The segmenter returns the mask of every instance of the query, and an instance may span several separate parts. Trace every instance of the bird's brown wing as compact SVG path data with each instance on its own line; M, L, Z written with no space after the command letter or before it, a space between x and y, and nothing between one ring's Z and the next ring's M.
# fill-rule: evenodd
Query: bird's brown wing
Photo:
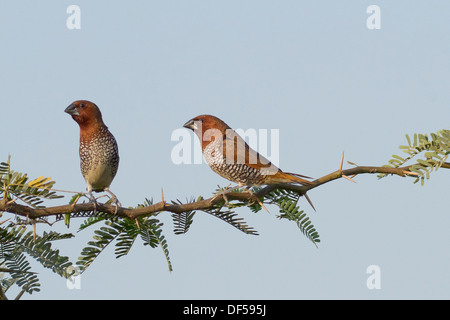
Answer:
M234 130L227 133L223 138L224 143L223 148L223 153L227 162L237 164L244 164L250 167L257 169L266 169L270 168L278 170L269 160L250 147L241 136L239 136Z

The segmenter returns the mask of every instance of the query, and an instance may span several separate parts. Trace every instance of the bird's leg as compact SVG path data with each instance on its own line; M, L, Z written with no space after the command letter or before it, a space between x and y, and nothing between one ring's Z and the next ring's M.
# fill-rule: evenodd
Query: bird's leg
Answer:
M230 185L229 185L222 191L218 191L211 200L212 201L214 201L216 198L221 197L224 199L226 205L228 206L228 201L227 194L234 191L235 190L243 186L239 185L238 185L234 187L230 188L229 189Z
M244 190L250 194L252 198L256 199L256 200L260 205L263 208L269 213L270 213L268 210L260 200L250 188L250 186L246 186Z
M111 191L110 192L109 188L105 188L105 191L109 193L112 197L112 201L115 205L116 206L115 213L117 213L118 209L118 208L122 206L116 195Z
M94 205L94 209L93 213L95 214L97 211L98 205L96 199L91 190L88 190L89 197L90 199L90 203L91 201Z

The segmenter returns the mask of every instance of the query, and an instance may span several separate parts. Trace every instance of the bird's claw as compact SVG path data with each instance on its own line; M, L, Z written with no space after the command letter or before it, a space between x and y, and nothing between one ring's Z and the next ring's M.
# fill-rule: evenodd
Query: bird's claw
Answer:
M107 191L111 196L111 201L115 206L115 212L113 213L117 214L119 207L122 207L122 205L115 194L108 189L105 189L105 191Z
M114 215L115 214L117 214L119 207L122 207L122 205L116 196L108 189L104 190L111 194L110 203L112 203L115 207ZM88 192L89 196L90 202L94 204L94 208L93 212L94 214L97 213L98 209L98 204L96 199L93 195L92 192ZM101 196L102 197L106 195Z
M227 194L233 191L238 188L240 187L238 186L231 188L230 189L230 185L228 185L224 190L216 192L214 196L211 200L211 202L214 202L218 197L222 197L224 201L226 206L228 207L229 204L228 199L226 195ZM219 188L221 187L219 186L218 186Z
M92 192L89 192L89 198L91 203L93 203L94 207L93 213L95 213L93 214L97 213L98 205L96 199L93 195Z
M122 206L119 200L115 197L116 198L113 198L112 202L114 203L115 207L115 212L113 213L117 214L118 210L119 207L123 207Z
M217 198L222 197L225 202L225 205L228 206L229 204L228 199L226 195L229 191L225 190L227 191L223 191L217 192L211 200L211 202L214 202Z

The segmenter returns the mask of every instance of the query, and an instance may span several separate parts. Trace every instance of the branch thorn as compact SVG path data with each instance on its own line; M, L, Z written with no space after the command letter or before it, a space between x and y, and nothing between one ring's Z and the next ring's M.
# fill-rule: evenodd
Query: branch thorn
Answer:
M347 176L342 173L343 172L342 168L343 166L344 154L344 150L341 157L338 173L339 172L341 176L352 182L356 183L356 181L355 181L351 178ZM354 174L353 177L355 176Z

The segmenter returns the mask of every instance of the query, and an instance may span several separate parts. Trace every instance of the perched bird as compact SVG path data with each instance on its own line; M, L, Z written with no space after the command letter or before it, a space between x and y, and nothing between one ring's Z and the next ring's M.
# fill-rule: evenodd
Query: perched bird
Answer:
M241 137L222 120L212 115L200 115L185 123L183 127L193 130L199 138L201 143L203 154L207 163L214 172L227 179L238 184L238 187L244 187L276 184L285 183L297 183L303 185L310 185L313 183L302 178L312 178L298 174L284 172L273 164L267 159L254 150L249 147L245 140ZM305 193L305 196L313 208L314 207Z
M64 111L70 115L79 124L80 130L80 142L79 151L81 171L87 185L87 190L93 203L97 206L96 200L92 193L93 191L98 192L107 191L112 197L112 199L116 206L116 210L121 205L116 196L109 189L110 186L117 172L119 163L119 155L117 142L103 121L101 112L97 105L92 102L85 100L78 100L69 105Z

